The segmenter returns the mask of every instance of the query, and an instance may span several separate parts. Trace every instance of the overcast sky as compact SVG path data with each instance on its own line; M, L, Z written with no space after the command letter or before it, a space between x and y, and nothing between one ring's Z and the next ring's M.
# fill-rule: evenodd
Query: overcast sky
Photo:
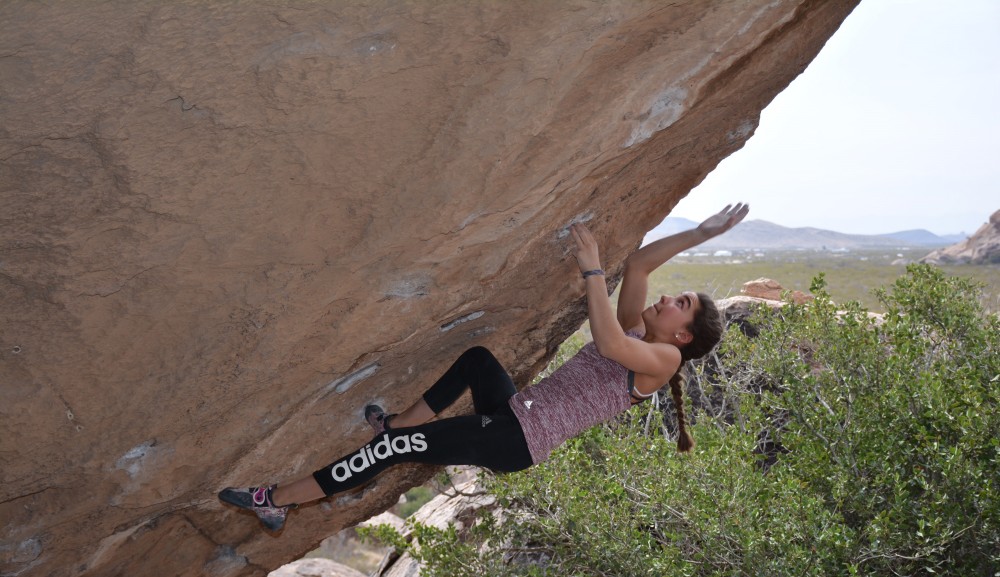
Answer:
M863 0L806 70L763 111L758 129L744 147L726 159L670 215L699 221L732 200L751 203L751 217L790 227L810 226L847 233L877 234L924 228L938 234L974 233L1000 206L1000 0Z

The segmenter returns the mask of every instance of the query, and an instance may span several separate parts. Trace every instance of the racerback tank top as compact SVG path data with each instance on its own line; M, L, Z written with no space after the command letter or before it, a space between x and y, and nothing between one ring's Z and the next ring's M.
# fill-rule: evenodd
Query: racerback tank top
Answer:
M586 429L608 420L630 408L631 402L628 387L628 371L622 364L598 354L595 342L586 345L573 357L553 373L536 384L525 388L509 399L509 404L523 430L533 463L537 464L547 459L553 449ZM640 333L629 331L627 335L633 338L642 338Z

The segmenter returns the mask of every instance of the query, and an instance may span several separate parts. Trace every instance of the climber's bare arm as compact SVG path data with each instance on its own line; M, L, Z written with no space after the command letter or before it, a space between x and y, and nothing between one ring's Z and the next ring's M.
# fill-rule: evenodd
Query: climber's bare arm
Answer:
M617 320L623 330L629 330L642 325L641 314L646 305L649 275L660 266L681 252L698 245L729 230L744 219L749 211L749 204L738 203L734 206L729 204L721 211L705 220L696 228L666 237L641 248L627 258L617 308Z
M648 375L657 382L665 382L678 368L681 362L681 355L676 346L662 343L651 343L628 337L616 321L603 274L585 276L589 322L595 345L602 356L616 361L640 375ZM581 272L602 269L596 240L586 226L578 223L571 226L571 233L575 243L575 253Z

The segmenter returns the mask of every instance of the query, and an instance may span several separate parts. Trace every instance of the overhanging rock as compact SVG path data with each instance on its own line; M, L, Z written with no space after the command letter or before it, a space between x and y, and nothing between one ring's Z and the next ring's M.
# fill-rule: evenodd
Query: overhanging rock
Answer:
M753 134L761 109L803 70L855 5L855 0L479 2L55 2L12 0L0 8L0 311L2 575L260 575L307 550L324 537L391 504L402 490L429 477L430 468L400 467L363 491L297 510L278 539L263 533L255 519L216 502L219 488L306 475L369 438L360 409L374 399L396 410L413 401L461 351L474 344L492 348L522 386L584 317L583 286L568 250L567 225L586 220L599 238L610 272L685 194Z

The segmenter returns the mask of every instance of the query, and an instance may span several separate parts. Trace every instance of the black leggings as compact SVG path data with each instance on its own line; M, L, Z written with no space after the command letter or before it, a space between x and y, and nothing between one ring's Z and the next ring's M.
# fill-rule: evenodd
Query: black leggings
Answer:
M508 405L508 399L516 393L516 388L506 371L486 348L476 347L464 352L448 371L422 396L434 413L439 413L456 401L468 387L471 391L476 414L433 421L415 427L392 429L378 435L362 448L340 458L324 468L312 475L327 496L355 488L367 482L390 466L408 462L442 465L474 465L502 472L519 471L530 466L532 461L521 427Z

